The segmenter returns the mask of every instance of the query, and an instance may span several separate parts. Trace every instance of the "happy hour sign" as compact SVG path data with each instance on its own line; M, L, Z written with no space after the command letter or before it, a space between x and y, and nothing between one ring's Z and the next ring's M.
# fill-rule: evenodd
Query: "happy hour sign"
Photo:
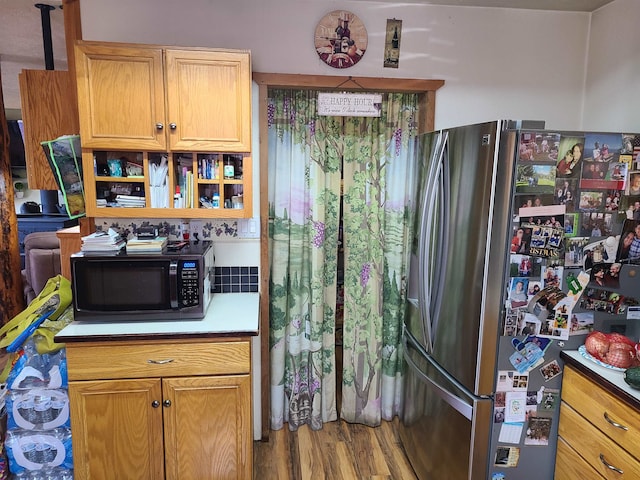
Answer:
M318 92L318 102L317 107L319 115L330 116L349 116L372 117L379 117L381 112L382 94L343 93Z

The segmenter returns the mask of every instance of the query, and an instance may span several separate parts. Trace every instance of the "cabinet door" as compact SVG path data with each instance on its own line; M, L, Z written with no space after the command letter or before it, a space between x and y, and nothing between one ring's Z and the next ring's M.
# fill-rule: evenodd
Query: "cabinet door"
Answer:
M161 386L160 379L136 379L132 380L86 381L69 383L70 408L74 461L74 474L76 479L85 480L92 479L125 478L132 480L155 480L164 478L162 427ZM158 402L158 407L151 406L154 401Z
M76 67L81 139L84 148L130 149L165 150L166 146L162 49L129 47L103 44L80 43L76 47Z
M163 379L163 393L165 402L169 401L170 405L164 407L166 480L191 479L251 479L252 471L252 434L250 380L249 374L236 376L202 377L188 377Z
M54 139L62 135L77 133L79 129L78 114L73 105L75 96L71 74L67 71L41 70L22 70L19 76L21 106L24 123L24 141L29 189L59 190L59 188L40 141Z
M179 150L234 152L249 152L251 145L251 87L250 56L248 52L237 51L174 50L169 48L165 53L168 117L170 150Z

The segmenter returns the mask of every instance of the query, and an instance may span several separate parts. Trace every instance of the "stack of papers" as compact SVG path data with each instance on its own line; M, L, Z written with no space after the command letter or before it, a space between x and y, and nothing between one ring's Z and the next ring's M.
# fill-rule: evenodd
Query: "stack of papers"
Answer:
M145 207L146 203L145 197L134 196L128 195L116 195L116 202L119 206L126 207Z
M116 252L122 249L126 243L123 237L116 231L110 228L108 232L100 231L95 232L87 236L82 237L81 251L86 252Z
M126 248L127 253L160 253L167 244L168 238L159 236L154 238L133 238L127 241Z
M167 158L164 154L161 158L160 164L154 163L149 163L149 179L151 195L151 208L168 208L168 187L167 183L168 163Z

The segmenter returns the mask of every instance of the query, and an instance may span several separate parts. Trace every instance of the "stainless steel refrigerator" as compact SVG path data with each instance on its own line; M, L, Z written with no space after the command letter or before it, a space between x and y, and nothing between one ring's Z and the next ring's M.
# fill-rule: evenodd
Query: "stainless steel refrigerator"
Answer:
M510 444L519 456L515 465L502 469L498 439L503 423L496 422L495 395L499 371L515 371L508 358L514 353L513 336L503 335L510 263L510 242L519 205L515 203L516 168L521 131L544 132L543 122L518 122L504 120L449 129L422 135L419 139L419 155L423 164L418 189L417 211L408 284L408 307L403 333L405 359L407 367L400 435L404 448L419 479L548 479L553 478L559 405L549 414L551 429L546 445L527 445L523 440L528 433L522 432L519 442ZM545 380L537 368L529 372L527 393L538 392L542 384L549 391L559 391L562 375ZM575 349L584 342L584 336L573 336L565 341L553 341L543 355L545 363L558 358L561 349Z

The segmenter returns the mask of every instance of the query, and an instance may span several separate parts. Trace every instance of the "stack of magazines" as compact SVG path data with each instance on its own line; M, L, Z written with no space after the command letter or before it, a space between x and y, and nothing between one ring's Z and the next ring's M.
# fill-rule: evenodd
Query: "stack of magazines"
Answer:
M167 237L157 236L152 238L132 238L127 241L126 248L127 253L161 253L166 246L168 241Z
M145 207L145 201L146 203L145 197L134 196L128 195L116 195L116 202L118 206L125 207Z
M81 250L84 252L119 252L126 244L124 238L116 231L110 228L107 232L103 231L98 231L86 236L82 236L82 241Z

